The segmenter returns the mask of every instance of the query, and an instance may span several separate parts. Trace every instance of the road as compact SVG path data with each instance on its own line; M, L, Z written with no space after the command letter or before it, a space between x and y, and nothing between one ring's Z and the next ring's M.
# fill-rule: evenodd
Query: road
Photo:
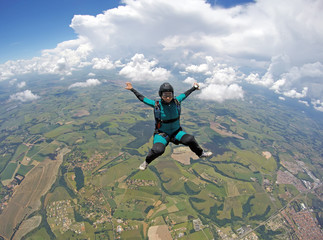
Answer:
M306 195L310 192L312 192L317 188L321 186L323 184L319 184L319 185L312 189L305 192L302 192L297 195L290 200L288 202L285 206L278 210L273 214L266 220L262 222L257 226L244 234L238 237L240 238L237 239L242 239L244 238L253 232L260 227L266 224L274 218L290 205L291 201L292 202L301 196L301 195L306 194Z

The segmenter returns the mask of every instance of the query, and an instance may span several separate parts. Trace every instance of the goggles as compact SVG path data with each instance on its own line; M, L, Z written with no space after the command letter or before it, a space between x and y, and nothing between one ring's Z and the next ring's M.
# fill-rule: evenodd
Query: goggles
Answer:
M167 97L172 98L173 97L173 93L171 92L163 92L162 95L162 97L169 98Z

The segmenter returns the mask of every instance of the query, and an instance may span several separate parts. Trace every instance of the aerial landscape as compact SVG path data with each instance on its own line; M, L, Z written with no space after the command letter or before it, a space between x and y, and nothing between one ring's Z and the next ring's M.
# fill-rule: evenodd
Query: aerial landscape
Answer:
M181 236L191 239L210 239L224 236L241 237L266 235L268 239L285 239L294 234L299 237L307 231L316 231L321 235L318 223L322 218L321 190L322 168L320 161L322 157L322 122L304 112L295 110L285 104L277 105L265 89L262 96L247 97L243 102L229 101L224 104L202 101L192 97L183 102L182 126L196 136L205 148L211 150L216 154L208 160L197 159L186 147L170 145L166 153L143 172L137 169L150 147L154 123L152 110L146 107L125 90L119 81L111 79L105 84L89 89L69 89L65 87L42 87L46 97L42 101L21 104L13 103L1 107L1 153L2 159L1 216L1 235L7 239L16 234L27 234L25 239L76 239L88 237L92 239L146 239L154 230L153 226L167 226L167 232L174 238ZM309 229L300 231L293 223L299 214L307 215L313 221L313 226L305 225ZM140 89L148 96L154 97L153 86Z
M20 48L20 43L7 43L3 40L1 50L16 60L0 58L0 240L87 239L163 240L176 239L199 240L205 239L282 240L323 239L323 66L320 23L323 5L319 0L288 2L277 8L278 0L237 1L169 0L136 0L116 1L102 10L103 0L95 0L92 6L81 4L77 12L71 2L61 14L71 21L70 26L75 32L75 39L57 43L55 48L43 50L36 57L18 56L12 47ZM126 90L126 82L131 82L136 90L149 99L157 100L159 86L164 82L170 82L174 87L176 97L190 88L195 81L201 86L182 102L180 123L184 131L194 136L203 149L214 153L210 158L198 158L187 146L170 143L163 155L155 159L144 172L138 169L152 147L155 122L153 109L139 101L134 94ZM5 6L8 11L18 7L10 4ZM40 8L42 3L33 0ZM72 17L66 13L71 8Z

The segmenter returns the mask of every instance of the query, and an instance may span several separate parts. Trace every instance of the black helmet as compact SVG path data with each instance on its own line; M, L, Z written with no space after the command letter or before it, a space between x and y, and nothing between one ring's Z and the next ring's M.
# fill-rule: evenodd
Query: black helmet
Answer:
M159 96L162 97L162 93L165 92L172 92L174 95L174 90L170 83L164 82L166 83L163 83L160 87L159 92Z

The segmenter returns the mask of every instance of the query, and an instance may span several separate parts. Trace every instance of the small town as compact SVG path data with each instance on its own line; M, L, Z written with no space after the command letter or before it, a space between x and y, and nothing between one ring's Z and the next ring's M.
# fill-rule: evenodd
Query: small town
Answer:
M288 223L292 228L299 239L303 239L314 240L323 239L323 233L319 226L318 222L314 216L313 218L313 212L307 209L306 208L304 204L300 204L302 205L302 210L298 212L296 212L294 208L290 207L281 212L283 213L282 214Z
M2 193L4 196L0 198L0 215L2 212L6 207L9 201L13 194L16 187L24 180L24 176L23 176L19 174L15 174L15 175L12 181L6 186L4 186L4 190L6 190Z
M85 230L85 226L83 222L76 222L74 216L74 212L73 205L71 201L72 200L62 200L60 201L56 201L51 203L47 208L47 220L50 226L54 231L58 230L62 233L66 232L66 231L70 230L78 234L82 234Z

